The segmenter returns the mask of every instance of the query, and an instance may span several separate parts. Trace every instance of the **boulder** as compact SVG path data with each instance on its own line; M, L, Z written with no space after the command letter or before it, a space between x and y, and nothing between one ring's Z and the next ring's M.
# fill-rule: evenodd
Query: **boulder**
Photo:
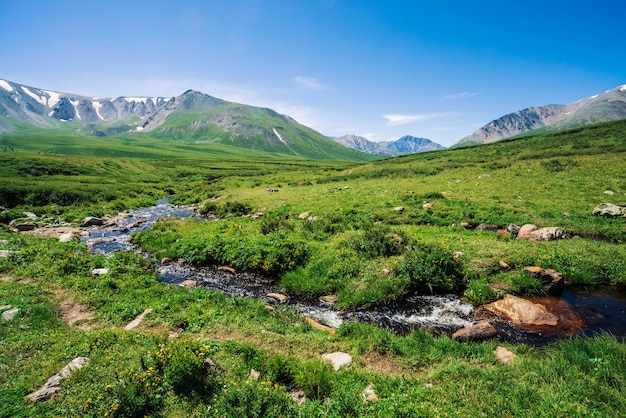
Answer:
M47 380L45 384L36 391L26 396L32 401L45 401L49 399L60 390L61 381L69 377L75 371L82 368L89 363L89 359L84 357L78 357L71 361L58 372Z
M538 229L539 228L535 225L531 224L526 224L524 225L518 229L517 235L517 239L531 238L530 237L530 233Z
M502 299L497 301L483 306L484 309L511 322L513 325L524 326L556 326L558 322L558 318L547 310L545 306L537 304L525 299L511 295L507 295Z
M596 216L613 217L626 217L626 206L620 206L609 203L602 203L593 209L592 215Z
M23 223L19 224L15 224L14 226L17 230L21 232L30 231L34 230L36 228L36 224L32 223Z
M559 227L550 227L540 228L535 225L527 224L522 226L519 230L517 234L517 239L530 239L536 241L550 241L569 238L569 234L563 229Z
M325 354L321 357L325 360L330 361L335 371L339 371L343 367L348 366L352 361L352 357L348 353L340 352L332 352L334 353Z
M488 321L484 321L470 327L464 328L457 331L452 335L452 339L463 342L472 341L480 341L491 338L497 335L497 331Z
M104 221L100 218L94 217L87 217L83 219L83 221L80 227L100 226L104 225Z

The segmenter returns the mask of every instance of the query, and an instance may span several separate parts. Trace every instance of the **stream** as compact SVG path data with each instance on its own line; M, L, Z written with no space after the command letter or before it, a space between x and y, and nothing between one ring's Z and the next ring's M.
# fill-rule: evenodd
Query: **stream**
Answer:
M458 295L441 295L431 296L413 295L404 302L393 306L373 308L353 311L341 311L332 304L321 300L307 300L291 297L283 304L325 325L336 328L346 321L368 322L400 334L405 334L416 328L425 328L436 334L449 334L459 329L473 325L477 320L474 316L474 309L472 305L460 299ZM216 266L198 267L176 261L165 263L157 262L160 282L178 285L186 280L195 280L198 284L231 296L262 298L269 304L282 304L279 300L266 295L270 293L284 293L272 281L258 274L223 270ZM138 250L129 240L133 233L149 229L157 220L169 217L190 218L200 218L192 208L172 205L165 199L157 201L156 206L133 210L119 215L102 227L90 227L81 239L94 253L107 255L119 250ZM593 335L606 330L624 341L626 334L626 290L606 286L587 289L566 288L558 303L567 302L585 322L580 332L586 335ZM539 346L547 344L555 340L558 336L520 331L503 325L497 326L499 339Z

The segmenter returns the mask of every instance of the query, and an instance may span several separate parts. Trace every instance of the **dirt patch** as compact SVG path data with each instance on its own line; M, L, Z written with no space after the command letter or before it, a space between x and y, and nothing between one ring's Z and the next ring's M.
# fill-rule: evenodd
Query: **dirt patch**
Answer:
M388 356L382 355L375 351L369 351L362 356L367 368L375 372L390 374L401 375L405 375L412 374L412 371L404 368L397 364L396 361Z
M63 321L71 327L75 327L82 330L86 330L94 328L95 324L92 323L94 316L85 306L75 302L72 296L67 296L63 291L56 291L55 295L57 299L61 300L55 309L58 314L62 317Z

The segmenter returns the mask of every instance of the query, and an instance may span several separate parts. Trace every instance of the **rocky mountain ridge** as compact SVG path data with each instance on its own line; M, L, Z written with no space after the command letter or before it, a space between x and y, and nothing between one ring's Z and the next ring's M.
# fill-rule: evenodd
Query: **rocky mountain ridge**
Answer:
M489 143L538 129L553 131L577 127L599 122L603 122L622 119L626 118L626 85L622 85L603 93L579 100L566 105L555 104L528 108L505 115L489 123L477 130L472 134L458 141L453 147L468 145Z
M0 79L0 134L14 132L16 128L32 130L32 128L71 131L80 134L103 136L126 134L143 135L148 132L151 137L195 143L217 143L243 148L313 159L329 159L363 161L371 161L374 157L342 146L285 115L281 115L271 109L252 106L225 101L191 89L176 97L141 97L93 98L31 87Z
M410 135L406 135L394 141L385 141L375 142L359 136L353 135L346 135L341 137L331 138L335 141L349 148L364 152L371 154L389 157L429 151L446 149L445 147L428 139L414 137Z

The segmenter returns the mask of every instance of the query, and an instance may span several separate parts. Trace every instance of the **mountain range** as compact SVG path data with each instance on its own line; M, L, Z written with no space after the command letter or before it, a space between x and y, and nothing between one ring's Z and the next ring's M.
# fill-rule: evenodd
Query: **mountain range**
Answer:
M626 118L626 84L602 93L565 105L555 104L529 108L505 115L487 124L468 136L457 142L453 147L488 143L529 132L546 131L554 131L577 127L599 122L603 122L622 119Z
M362 137L354 135L346 135L344 136L332 138L335 141L349 148L368 153L386 157L390 157L421 152L446 149L445 147L426 138L419 138L408 135L402 137L394 141L386 141L374 142Z
M184 141L188 143L211 143L224 144L249 149L315 159L370 161L377 157L347 148L329 139L320 133L270 109L229 102L190 89L177 97L137 97L97 98L57 92L31 87L0 79L0 133L39 132L57 131L105 137L113 135L131 135Z

